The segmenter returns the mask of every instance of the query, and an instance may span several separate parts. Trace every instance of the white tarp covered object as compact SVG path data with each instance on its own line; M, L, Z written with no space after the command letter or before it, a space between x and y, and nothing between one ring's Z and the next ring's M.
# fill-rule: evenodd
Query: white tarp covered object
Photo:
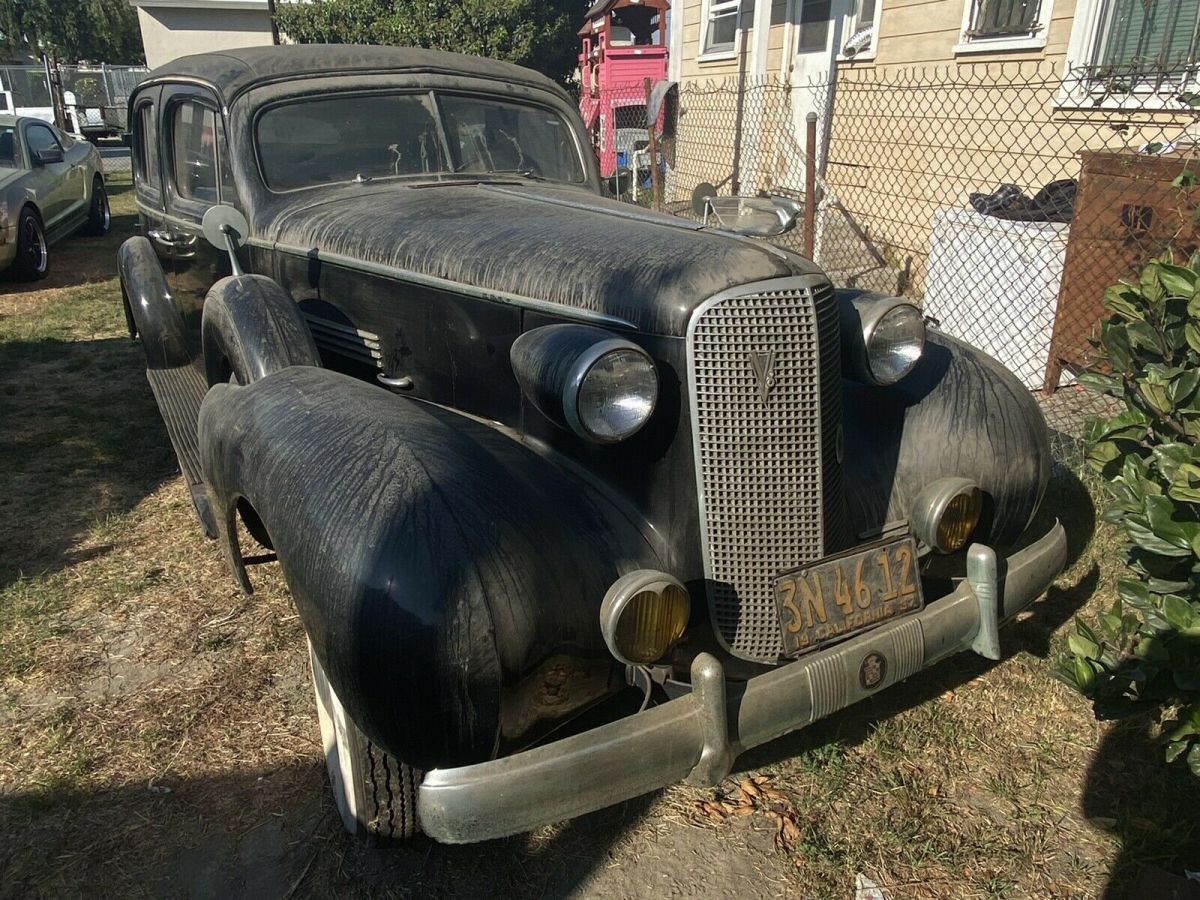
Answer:
M934 214L923 309L926 314L939 320L942 331L973 344L1006 365L1030 390L1043 388L1058 294L1064 265L1069 228L1068 223L1012 221L984 215L972 209L950 209ZM1065 372L1060 383L1070 383L1072 377Z

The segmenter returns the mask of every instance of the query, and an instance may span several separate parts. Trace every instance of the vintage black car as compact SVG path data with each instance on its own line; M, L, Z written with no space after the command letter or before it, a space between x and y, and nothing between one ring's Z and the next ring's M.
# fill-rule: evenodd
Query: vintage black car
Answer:
M605 200L583 126L568 95L537 73L499 62L421 50L348 46L286 46L187 56L151 73L129 100L140 233L120 247L119 264L129 327L145 348L148 375L204 529L221 544L236 579L249 591L243 529L277 555L307 634L332 787L347 827L393 839L422 831L447 843L489 839L581 814L684 778L711 785L727 776L737 754L833 713L962 650L999 658L998 628L1041 595L1065 563L1065 534L1057 523L1028 534L1047 484L1050 461L1044 420L1022 384L986 355L935 330L904 300L835 287L814 263L739 234ZM739 207L760 234L772 201L751 198Z

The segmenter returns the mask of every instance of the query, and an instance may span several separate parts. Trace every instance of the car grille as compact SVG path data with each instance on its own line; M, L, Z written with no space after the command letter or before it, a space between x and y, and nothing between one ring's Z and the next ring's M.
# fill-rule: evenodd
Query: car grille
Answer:
M841 374L837 303L829 282L813 279L811 285L756 293L709 301L692 319L688 339L691 403L709 607L717 632L733 655L767 663L781 657L782 645L772 587L775 575L823 556L844 544L845 511L841 472ZM755 354L761 362L771 359L774 380L764 401L753 361Z

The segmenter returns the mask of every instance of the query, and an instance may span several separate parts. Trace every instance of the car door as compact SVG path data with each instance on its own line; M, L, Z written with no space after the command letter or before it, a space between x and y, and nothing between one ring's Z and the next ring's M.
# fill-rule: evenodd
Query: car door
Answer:
M66 193L68 200L66 215L69 219L81 219L86 216L89 206L89 181L91 176L89 168L89 159L93 146L85 140L78 140L56 129L52 129L64 149L65 161L68 165Z
M166 219L162 167L162 156L158 115L162 87L156 86L138 92L134 102L130 120L132 133L131 150L134 190L137 208L139 232L149 239L159 258L165 275L173 270L174 262L173 248L166 236L170 230Z
M22 128L27 157L32 169L28 183L32 186L46 231L50 233L63 224L73 205L69 177L71 165L65 158L64 148L49 125L35 121L26 121ZM43 151L57 152L62 159L55 162L40 163L36 161L36 154Z
M198 340L201 312L205 295L214 282L231 272L227 253L214 247L203 238L201 223L204 213L218 203L237 204L225 159L228 153L223 119L215 96L206 89L189 85L165 85L161 97L161 114L165 212L163 216L164 231L150 238L171 251L172 265L167 274L172 293L184 317L189 335Z

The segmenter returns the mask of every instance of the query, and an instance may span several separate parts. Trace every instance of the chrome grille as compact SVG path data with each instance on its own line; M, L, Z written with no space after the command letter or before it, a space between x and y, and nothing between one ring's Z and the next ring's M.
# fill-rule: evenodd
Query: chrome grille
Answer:
M826 555L827 549L842 543L843 500L839 455L841 403L837 308L831 285L823 281L808 286L712 300L693 317L688 336L689 380L709 605L714 625L730 652L749 660L778 660L782 647L771 582L777 574ZM752 356L772 357L774 381L764 401Z

